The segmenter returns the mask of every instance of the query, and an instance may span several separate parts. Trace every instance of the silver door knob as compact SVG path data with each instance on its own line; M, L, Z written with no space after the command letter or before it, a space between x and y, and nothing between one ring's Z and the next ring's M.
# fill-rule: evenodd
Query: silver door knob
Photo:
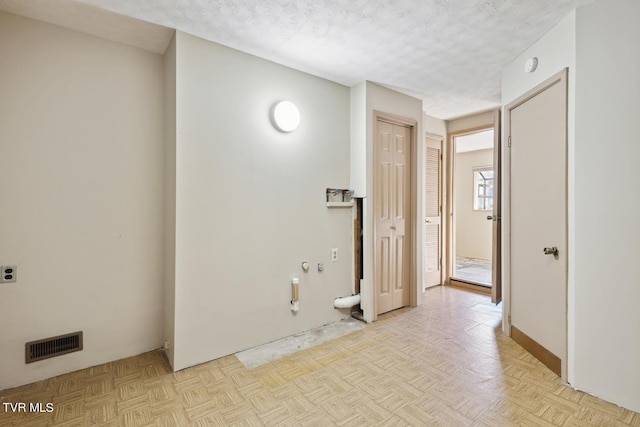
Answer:
M546 255L550 255L557 256L558 254L558 248L554 246L555 247L545 247L543 250L544 254Z
M491 215L488 215L486 218L486 219L491 221L492 220L495 218Z

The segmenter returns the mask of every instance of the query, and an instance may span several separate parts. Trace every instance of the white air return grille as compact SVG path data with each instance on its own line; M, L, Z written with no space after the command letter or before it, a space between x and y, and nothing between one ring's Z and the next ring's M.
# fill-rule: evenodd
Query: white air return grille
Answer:
M30 363L49 358L54 357L73 352L83 350L83 331L72 333L44 339L29 342L25 344L26 359L25 362Z

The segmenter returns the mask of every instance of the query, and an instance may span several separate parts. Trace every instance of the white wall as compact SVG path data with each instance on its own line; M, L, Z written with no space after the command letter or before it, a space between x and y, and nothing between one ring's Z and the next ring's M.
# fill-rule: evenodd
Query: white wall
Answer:
M423 113L423 124L424 132L433 135L437 135L446 138L447 130L447 125L446 121L437 118Z
M0 285L0 390L159 348L162 340L163 98L163 69L161 56L32 20L0 13L0 180L2 199L0 218L0 263L18 265L18 283ZM84 351L26 365L24 361L24 342L84 330Z
M163 248L164 252L164 269L163 273L164 285L164 338L163 343L168 340L169 346L165 351L171 365L174 366L175 320L175 290L176 210L176 82L176 41L174 36L168 46L163 58L164 64L164 160L164 228L163 232L164 242Z
M351 210L342 208L326 208L326 187L349 188L349 88L284 67L178 31L176 42L177 51L176 248L175 340L174 369L180 369L344 318L350 314L333 309L333 298L350 294L352 278L352 233ZM269 110L275 102L287 98L298 106L301 116L300 128L287 134L276 131L269 121ZM291 279L294 275L300 278L300 311L295 315L290 311ZM329 261L331 248L339 248L339 262ZM311 262L312 270L304 274L300 264L305 260ZM317 262L324 262L325 270L321 274L316 267Z
M364 82L350 88L350 188L354 190L357 197L365 197L367 186L366 180L367 160L367 110L366 106L367 84L368 83Z
M568 379L574 387L633 410L640 411L640 366L637 362L640 358L640 315L636 306L640 296L639 275L640 235L629 230L637 230L637 214L640 209L640 201L635 190L640 187L640 174L636 165L640 152L637 142L640 138L640 132L635 124L640 110L640 102L637 71L640 67L640 54L635 47L640 37L637 21L640 16L640 4L632 0L608 1L600 0L576 10L503 70L503 104L508 103L565 67L569 67L568 122L568 345ZM537 56L540 60L537 72L528 75L522 72L523 61L530 56Z
M492 260L492 222L486 219L487 215L492 215L492 210L473 210L474 184L474 178L473 169L476 167L493 166L493 149L480 150L460 153L456 153L454 172L454 193L455 240L455 248L456 256L484 259L485 260Z
M637 124L640 113L640 85L637 77L640 66L640 26L640 3L635 0L598 1L577 10L576 17L577 48L575 178L575 323L575 371L574 385L578 388L636 411L640 411L640 323L640 228L637 223L640 212L640 129Z

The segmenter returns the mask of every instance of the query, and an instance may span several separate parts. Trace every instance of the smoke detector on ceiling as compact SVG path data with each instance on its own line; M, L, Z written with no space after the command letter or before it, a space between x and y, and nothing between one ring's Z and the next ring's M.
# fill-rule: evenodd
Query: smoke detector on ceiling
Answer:
M538 59L537 57L533 57L528 59L527 59L524 66L524 71L527 73L531 73L535 71L537 67L538 63Z

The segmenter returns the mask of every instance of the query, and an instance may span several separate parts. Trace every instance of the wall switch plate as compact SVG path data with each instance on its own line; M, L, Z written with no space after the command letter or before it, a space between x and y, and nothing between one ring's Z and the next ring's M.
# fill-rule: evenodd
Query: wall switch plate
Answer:
M338 261L338 248L335 248L331 249L331 261L334 262Z
M0 283L12 283L17 281L17 266L13 265L8 265L10 266L1 266L0 269L1 274L0 279Z
M324 264L323 263L319 263L317 264L318 272L323 272L324 268Z

